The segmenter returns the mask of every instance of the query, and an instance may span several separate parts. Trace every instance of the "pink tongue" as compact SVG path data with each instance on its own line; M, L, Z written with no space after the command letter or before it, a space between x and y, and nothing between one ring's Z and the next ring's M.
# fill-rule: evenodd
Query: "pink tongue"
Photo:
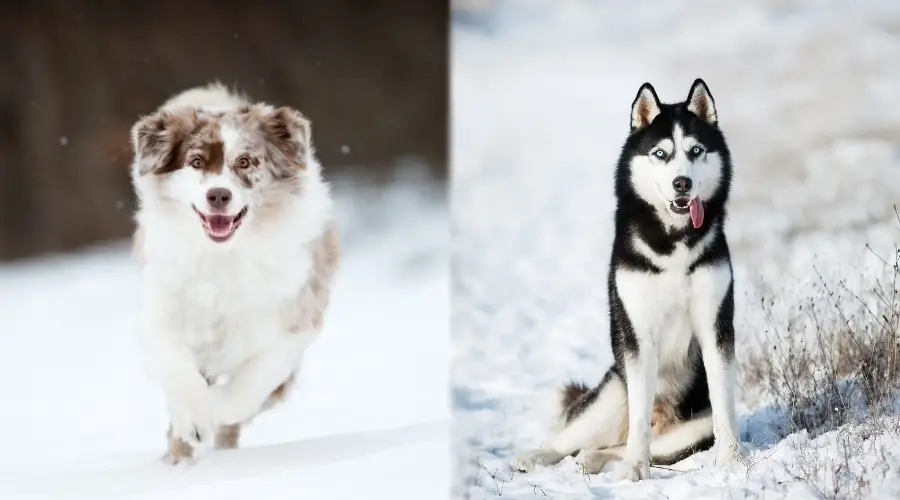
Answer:
M695 197L690 201L689 205L690 215L692 222L694 228L699 228L702 226L704 218L704 209L699 197Z

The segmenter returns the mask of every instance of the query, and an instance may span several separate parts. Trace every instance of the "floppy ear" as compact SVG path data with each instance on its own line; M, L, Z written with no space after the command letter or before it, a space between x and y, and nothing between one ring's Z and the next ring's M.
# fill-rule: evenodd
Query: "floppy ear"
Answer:
M270 145L287 159L298 164L304 169L310 162L312 153L311 134L311 122L300 112L289 107L281 107L264 115L260 122L260 127Z
M140 175L169 173L180 168L177 154L181 143L190 129L191 124L196 117L195 110L180 112L159 111L142 118L135 123L131 130L131 142Z
M656 93L652 85L646 81L640 88L632 104L631 119L631 132L649 125L660 112L660 103Z
M701 119L712 125L717 125L717 115L713 98L705 82L701 79L697 78L692 85L687 100L687 109Z

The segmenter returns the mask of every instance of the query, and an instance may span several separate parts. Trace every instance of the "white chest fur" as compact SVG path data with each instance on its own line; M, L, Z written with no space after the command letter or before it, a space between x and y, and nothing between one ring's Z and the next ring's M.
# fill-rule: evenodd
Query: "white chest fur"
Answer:
M245 240L239 246L227 249L212 247L206 241L194 247L183 242L180 247L166 246L166 242L153 240L153 233L146 235L145 249L149 250L143 272L145 310L148 335L166 335L189 348L197 365L204 374L212 376L228 373L253 355L277 348L287 335L283 312L285 308L296 302L311 273L312 256L303 243L295 241L289 246L278 246L288 243L269 241L267 245Z
M658 273L621 269L616 272L616 287L640 346L651 347L658 353L657 395L670 395L679 392L690 379L682 376L686 370L691 370L694 362L700 361L690 358L690 348L695 335L691 303L704 293L697 293L696 287L704 285L689 274L690 265L697 259L712 239L715 234L711 231L691 249L679 242L673 252L667 255L660 255L652 251L647 244L638 238L633 239L634 248L662 271Z

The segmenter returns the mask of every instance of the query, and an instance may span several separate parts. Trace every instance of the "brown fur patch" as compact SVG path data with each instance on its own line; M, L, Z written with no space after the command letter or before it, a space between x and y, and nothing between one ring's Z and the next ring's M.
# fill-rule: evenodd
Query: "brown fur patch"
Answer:
M333 278L339 268L341 255L338 232L334 221L329 221L322 235L312 243L313 257L313 263L312 274L307 284L301 291L296 302L288 305L284 310L283 315L288 331L293 333L321 329L324 321L324 314L328 306Z
M303 114L296 110L288 107L282 107L275 109L268 105L261 103L257 103L241 109L238 115L237 122L254 128L261 134L265 147L265 154L269 162L274 167L273 174L276 179L285 179L295 176L298 171L305 168L311 155L311 123Z
M651 421L652 435L657 436L665 432L667 428L679 422L675 409L671 404L663 403L658 401L654 404L651 416Z
M192 136L186 142L187 148L185 153L191 155L186 159L189 165L195 160L201 160L199 164L202 165L198 169L204 172L217 174L223 171L225 162L224 155L224 144L218 138L217 133L208 130L214 128L208 125L206 136Z
M287 395L295 383L297 374L293 373L281 384L275 388L263 405L262 410L267 410L282 402L286 399Z
M241 430L241 424L235 424L231 425L225 425L217 427L215 438L215 448L220 449L233 449L238 447Z
M139 120L132 128L131 132L133 149L140 164L139 174L144 175L149 173L164 174L177 170L183 166L183 158L179 158L177 154L183 140L194 128L197 118L197 114L192 108L176 111L158 111Z
M215 448L220 449L233 449L238 448L239 444L242 426L250 423L256 415L241 423L236 424L219 426L216 431L215 440ZM263 404L260 410L257 414L272 408L285 400L296 379L296 374L292 373L285 381L275 388Z
M167 432L168 450L163 459L171 464L175 464L192 459L193 455L193 449L189 444L174 436L172 426L170 425Z
M656 437L664 433L672 426L680 422L676 414L674 405L656 400L653 405L651 416L651 436ZM618 438L616 442L609 446L623 445L627 443L627 438L629 427L629 420L628 413L626 408L625 416L620 423Z
M169 111L159 111L141 119L132 127L132 142L136 158L140 163L139 173L143 175L150 174L161 175L170 173L191 165L195 160L200 160L200 169L206 172L221 172L224 167L224 148L219 135L220 116L198 111L192 107Z

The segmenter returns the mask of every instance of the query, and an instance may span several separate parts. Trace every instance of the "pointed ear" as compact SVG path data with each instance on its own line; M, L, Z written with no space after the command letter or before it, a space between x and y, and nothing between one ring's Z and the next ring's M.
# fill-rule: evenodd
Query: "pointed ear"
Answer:
M289 107L281 107L265 114L260 121L260 127L270 145L288 160L298 163L303 169L310 163L312 154L311 123L301 112Z
M159 111L142 118L135 123L130 132L135 161L138 165L138 171L139 175L169 173L179 168L178 157L178 151L182 142L196 120L196 112L192 109L175 112L167 111Z
M661 106L655 90L648 81L641 86L632 104L631 119L631 132L649 125L655 117L659 115Z
M691 87L687 100L687 109L701 119L712 125L717 125L717 115L713 98L707 86L703 80L699 78L694 81Z

